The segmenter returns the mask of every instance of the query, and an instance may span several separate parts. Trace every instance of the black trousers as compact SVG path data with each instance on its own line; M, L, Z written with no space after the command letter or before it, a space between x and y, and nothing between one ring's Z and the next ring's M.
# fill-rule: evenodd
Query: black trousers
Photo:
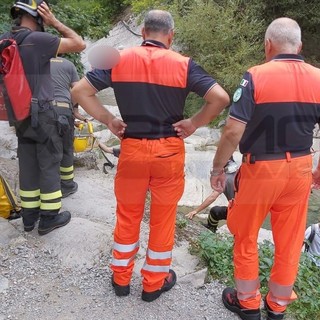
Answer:
M16 132L18 139L19 176L21 204L23 209L34 211L39 210L41 214L48 215L55 214L59 211L61 207L60 172L59 168L63 153L62 137L59 133L57 122L57 116L52 108L39 113L39 122L37 128L32 128L30 118L27 119L16 125Z
M65 123L65 126L62 133L63 149L63 154L62 159L60 165L60 169L61 187L73 187L74 169L73 165L74 159L73 147L74 133L74 120L72 111L70 108L62 107L54 107L61 121Z

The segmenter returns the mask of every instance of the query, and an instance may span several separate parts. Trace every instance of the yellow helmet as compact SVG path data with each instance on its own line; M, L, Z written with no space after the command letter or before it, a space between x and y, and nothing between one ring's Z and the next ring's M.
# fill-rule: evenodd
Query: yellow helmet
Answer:
M95 141L95 139L92 134L93 134L93 127L92 123L88 121L86 124L87 125L86 130L89 133L81 133L84 128L84 124L82 123L79 124L76 130L78 130L77 131L74 137L74 142L73 144L74 148L74 152L83 152L87 150L92 149Z
M86 150L88 142L88 137L84 136L75 136L74 138L74 142L73 144L74 148L74 152L82 152Z

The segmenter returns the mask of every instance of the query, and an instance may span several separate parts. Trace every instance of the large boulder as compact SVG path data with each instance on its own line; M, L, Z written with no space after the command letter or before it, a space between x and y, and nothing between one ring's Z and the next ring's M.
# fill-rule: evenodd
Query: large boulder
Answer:
M5 219L0 217L0 252L2 247L2 249L3 249L14 242L19 238L20 238L20 234L13 224L11 224L9 220Z
M69 224L62 228L56 230L40 238L42 241L43 249L47 250L58 256L63 266L69 268L73 268L81 270L85 268L91 268L100 262L100 256L110 252L111 246L112 229L110 225L106 224L92 222L86 219L78 218L72 218Z

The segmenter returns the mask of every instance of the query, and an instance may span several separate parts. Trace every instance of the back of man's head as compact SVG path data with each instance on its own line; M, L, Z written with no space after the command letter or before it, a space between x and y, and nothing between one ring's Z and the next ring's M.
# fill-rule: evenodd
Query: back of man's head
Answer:
M26 14L27 13L34 17L38 17L39 15L37 11L38 6L43 2L46 2L47 4L47 1L41 0L21 0L19 1L15 1L11 9L11 15L13 19L17 18L20 15Z
M277 48L279 52L284 53L297 53L297 51L301 45L301 30L298 24L295 20L289 18L283 17L274 20L267 28L265 36L265 40L270 40L273 44Z
M21 23L21 18L24 16L28 17L28 16L33 18L37 25L40 27L41 31L44 31L43 25L43 21L39 14L37 10L39 5L43 2L47 3L48 5L48 1L42 0L21 0L19 1L15 1L15 2L12 7L10 13L11 13L11 17L15 20L14 24L16 25L20 25Z
M161 33L165 35L169 34L174 28L174 22L172 17L170 13L166 11L160 10L150 10L146 15L144 21L144 29L146 34L157 33Z

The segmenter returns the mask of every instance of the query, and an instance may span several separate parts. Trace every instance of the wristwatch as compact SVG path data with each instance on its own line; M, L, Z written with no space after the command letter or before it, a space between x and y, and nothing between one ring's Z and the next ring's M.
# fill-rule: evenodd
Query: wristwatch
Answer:
M216 176L222 175L225 171L224 170L224 169L217 170L211 169L210 171L210 175L211 177Z

